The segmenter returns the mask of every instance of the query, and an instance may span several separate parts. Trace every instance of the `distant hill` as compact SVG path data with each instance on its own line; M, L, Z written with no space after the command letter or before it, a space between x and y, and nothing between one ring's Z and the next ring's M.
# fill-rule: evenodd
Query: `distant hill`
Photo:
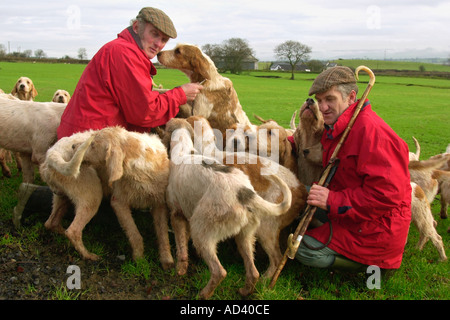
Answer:
M400 61L378 60L349 59L342 59L331 61L340 65L347 66L351 68L356 68L357 66L364 65L368 67L373 70L397 70L401 71L434 72L445 72L450 73L450 65L436 64L431 63L411 62Z

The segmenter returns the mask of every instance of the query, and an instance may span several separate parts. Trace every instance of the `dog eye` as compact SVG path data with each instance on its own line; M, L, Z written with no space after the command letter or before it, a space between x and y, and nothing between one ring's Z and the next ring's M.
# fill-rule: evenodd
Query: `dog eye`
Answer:
M175 54L180 54L180 49L178 48L176 49L175 50Z

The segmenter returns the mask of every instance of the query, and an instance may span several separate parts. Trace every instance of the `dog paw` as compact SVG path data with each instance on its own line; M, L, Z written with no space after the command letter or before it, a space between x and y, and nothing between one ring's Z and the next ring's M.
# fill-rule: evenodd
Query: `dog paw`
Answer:
M45 226L49 231L59 234L64 235L65 233L65 229L60 225L53 226L49 224L46 223Z
M210 298L214 293L214 290L210 290L209 288L205 287L204 290L203 288L199 294L199 299L202 300L206 300Z
M97 261L101 258L97 255L92 253L87 253L83 255L83 258L86 260Z
M251 295L254 291L254 287L250 288L244 287L245 288L240 288L238 291L241 296L245 297Z
M186 261L180 261L182 262L178 262L177 265L176 270L177 268L177 274L180 276L186 275L188 267L188 262Z
M163 270L168 270L174 268L175 265L173 261L171 262L161 262Z

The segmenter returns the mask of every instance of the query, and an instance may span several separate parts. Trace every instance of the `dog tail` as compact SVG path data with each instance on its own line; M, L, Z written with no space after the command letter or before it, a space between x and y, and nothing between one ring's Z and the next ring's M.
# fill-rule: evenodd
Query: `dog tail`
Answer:
M49 167L53 168L60 173L66 176L71 176L76 178L79 174L82 161L87 150L94 138L94 135L92 135L78 147L70 161L66 161L62 158L61 154L56 152L54 153L50 153L48 156Z
M415 155L417 160L419 160L420 156L421 148L419 143L417 139L413 136L412 138L413 138L415 144L416 150Z
M291 191L286 183L276 175L271 175L267 177L279 186L283 195L283 201L278 204L270 202L264 199L255 193L255 197L253 197L251 205L253 208L267 215L278 216L283 214L290 209L292 199L292 195Z
M290 127L292 130L296 130L296 126L295 122L297 114L297 110L295 111L294 111L293 115L292 115L290 123Z

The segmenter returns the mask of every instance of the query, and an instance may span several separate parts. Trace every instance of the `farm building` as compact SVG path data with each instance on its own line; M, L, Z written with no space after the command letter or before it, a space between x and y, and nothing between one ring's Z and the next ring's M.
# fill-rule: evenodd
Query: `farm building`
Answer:
M336 63L329 62L325 65L324 69L327 69L338 66L338 64Z
M241 69L244 70L258 70L258 64L259 60L253 56L250 56L248 57L242 61L241 65ZM223 60L213 59L216 66L219 69L223 68L225 66L225 62Z
M271 71L291 71L291 66L289 63L285 62L273 62L270 68ZM309 68L304 64L297 64L295 67L295 71L299 71L308 72Z

